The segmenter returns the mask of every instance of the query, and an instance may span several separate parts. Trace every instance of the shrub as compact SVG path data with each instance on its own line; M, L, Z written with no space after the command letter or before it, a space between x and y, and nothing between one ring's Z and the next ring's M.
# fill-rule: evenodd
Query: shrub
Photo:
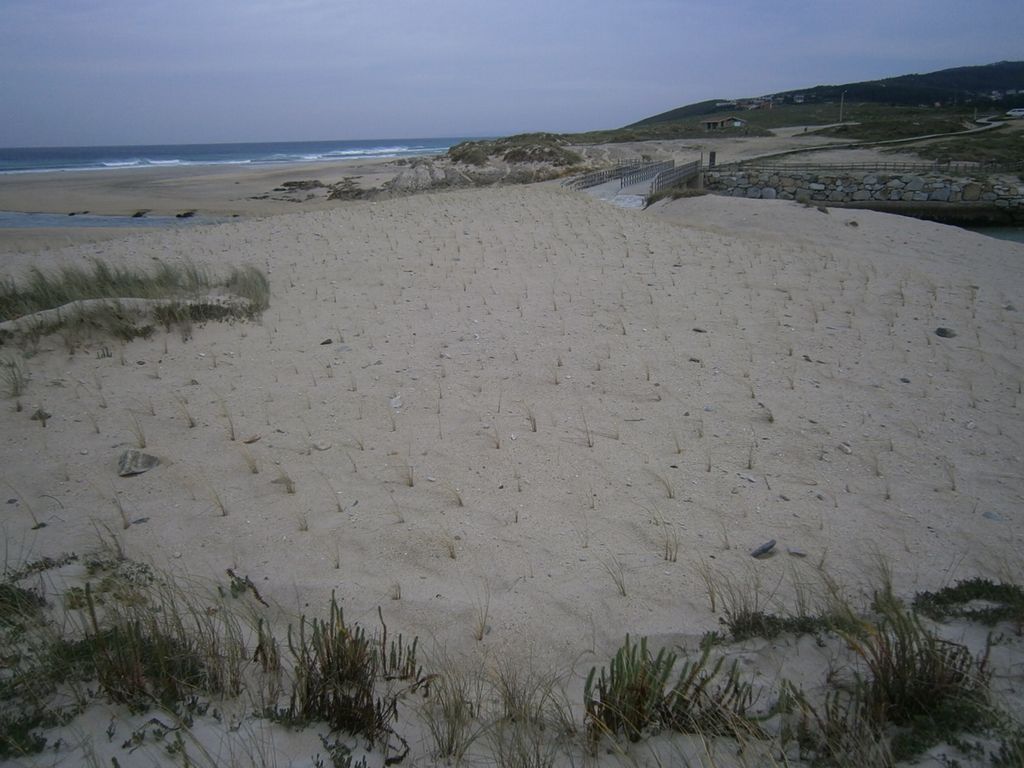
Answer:
M477 166L485 165L490 155L488 151L488 147L493 148L493 144L489 142L466 141L458 144L452 147L448 150L448 156L452 161L464 163Z

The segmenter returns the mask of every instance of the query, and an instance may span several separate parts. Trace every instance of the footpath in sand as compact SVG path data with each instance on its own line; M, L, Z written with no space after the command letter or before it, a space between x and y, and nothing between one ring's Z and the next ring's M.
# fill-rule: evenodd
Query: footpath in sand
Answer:
M260 322L198 327L189 341L160 331L150 339L65 348L59 336L45 339L24 358L30 379L21 410L0 408L2 480L10 495L2 516L8 561L90 549L103 525L116 532L127 554L195 579L223 582L226 568L249 577L266 599L295 614L324 605L335 590L350 620L372 624L381 604L391 627L456 655L485 648L560 666L606 659L628 633L679 643L716 627L701 575L708 568L766 588L781 605L792 601L792 579L820 566L855 591L885 559L901 592L937 588L955 578L1020 568L1022 493L1022 247L952 228L864 211L821 211L791 203L703 197L634 212L551 187L472 190L184 230L147 232L98 244L3 256L2 278L95 258L147 268L158 260L194 262L215 272L246 263L267 270L272 304ZM118 478L115 463L141 434L161 465L141 476ZM748 552L773 538L776 556L754 561ZM29 419L38 406L53 415L44 425ZM132 523L123 531L118 503Z

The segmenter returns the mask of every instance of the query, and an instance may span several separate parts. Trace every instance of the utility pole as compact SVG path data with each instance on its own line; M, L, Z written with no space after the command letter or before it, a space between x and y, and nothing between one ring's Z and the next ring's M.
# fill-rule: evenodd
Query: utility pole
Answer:
M844 106L845 100L846 91L844 90L841 94L841 102L840 109L839 122L842 123L843 121Z

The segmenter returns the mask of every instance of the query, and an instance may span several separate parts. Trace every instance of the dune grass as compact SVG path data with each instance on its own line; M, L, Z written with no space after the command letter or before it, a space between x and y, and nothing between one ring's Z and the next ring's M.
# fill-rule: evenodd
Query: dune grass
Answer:
M74 266L66 266L49 273L35 267L31 268L21 283L9 278L0 282L0 320L9 320L76 301L107 298L163 298L189 295L212 288L211 280L203 271L193 265L175 266L162 262L150 273L112 266L101 260L95 260L90 269Z
M269 283L264 273L252 266L233 267L225 277L216 280L207 271L189 263L175 264L160 262L150 271L114 266L97 259L89 267L65 266L49 273L33 266L21 281L10 278L0 280L0 324L16 320L15 330L37 337L60 331L64 334L67 346L72 350L83 335L96 333L124 340L151 334L156 325L183 327L183 337L190 333L191 323L238 318L249 319L259 316L269 305Z

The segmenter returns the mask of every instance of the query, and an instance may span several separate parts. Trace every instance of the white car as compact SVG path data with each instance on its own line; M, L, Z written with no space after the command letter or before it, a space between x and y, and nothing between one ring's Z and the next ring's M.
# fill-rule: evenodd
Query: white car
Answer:
M1007 111L1005 116L1012 118L1024 118L1024 108L1015 108Z

